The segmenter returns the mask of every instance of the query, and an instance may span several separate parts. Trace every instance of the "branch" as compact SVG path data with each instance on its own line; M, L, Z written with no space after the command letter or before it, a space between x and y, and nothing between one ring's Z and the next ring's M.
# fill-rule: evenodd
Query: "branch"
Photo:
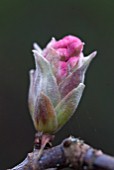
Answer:
M59 145L49 149L45 149L40 159L39 160L37 156L38 154L38 150L36 149L31 153L28 154L26 159L20 164L13 168L8 170L46 170L46 169L50 170L54 170L61 169L66 167L70 167L70 168L75 170L80 169L80 170L84 169L89 170L114 170L114 157L106 155L102 151L98 150L97 150L86 144L83 141L73 137L70 137L66 139Z

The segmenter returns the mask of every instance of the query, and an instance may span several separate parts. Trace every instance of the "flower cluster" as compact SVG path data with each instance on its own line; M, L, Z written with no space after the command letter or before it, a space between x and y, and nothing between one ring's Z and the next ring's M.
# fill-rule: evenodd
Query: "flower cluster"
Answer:
M84 43L78 38L74 36L69 35L58 41L56 41L54 37L43 50L35 43L33 52L35 60L36 68L30 71L30 84L28 101L29 103L29 108L36 130L44 133L48 133L53 134L63 126L69 119L75 111L78 105L82 95L85 86L84 84L85 73L90 63L97 53L95 52L84 58L83 49Z

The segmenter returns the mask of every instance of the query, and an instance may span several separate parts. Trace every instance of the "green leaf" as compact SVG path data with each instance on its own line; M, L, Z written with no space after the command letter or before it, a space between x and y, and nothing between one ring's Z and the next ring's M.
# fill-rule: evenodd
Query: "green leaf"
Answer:
M37 52L39 51L33 50L33 51L35 58L36 64L35 77L34 75L35 79L34 82L35 92L37 96L40 92L42 92L47 96L49 97L53 105L56 106L60 100L60 96L56 80L55 76L53 74L52 69L50 63L41 55L42 54Z
M56 105L55 111L57 115L58 125L58 129L60 129L69 119L73 114L75 111L78 105L82 95L85 85L81 83L80 83L78 87L74 89L65 96L57 106Z
M40 94L40 99L38 105L35 106L34 118L33 118L35 126L37 130L45 133L52 133L56 130L57 126L57 120L55 111L53 106L49 98L50 97L47 97L42 91Z
M31 116L34 114L35 102L36 100L34 86L34 78L35 70L30 70L29 73L30 79L30 83L28 97L28 103L29 109Z

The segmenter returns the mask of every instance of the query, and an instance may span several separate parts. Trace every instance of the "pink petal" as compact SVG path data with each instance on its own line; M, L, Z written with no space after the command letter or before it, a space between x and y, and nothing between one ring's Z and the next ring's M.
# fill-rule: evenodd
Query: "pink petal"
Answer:
M69 36L65 36L64 38L60 40L55 42L54 44L53 42L53 47L57 49L58 48L62 48L67 47L70 43L75 42L79 43L77 42L82 41L80 39L74 36L70 35Z
M67 61L69 57L69 54L67 48L60 48L56 50L59 55L61 60L63 61Z
M53 43L53 47L59 54L62 58L62 60L67 61L70 57L75 56L77 56L82 52L84 43L78 38L74 36L68 35L70 36L67 36L60 40Z
M79 56L77 57L72 57L67 61L69 69L72 70L73 70L73 68L77 65L79 60Z
M83 48L83 44L80 40L79 42L74 42L70 44L69 43L68 50L69 56L76 56L80 54L82 52Z
M56 75L58 83L68 75L68 70L67 63L63 61L60 61L58 66Z

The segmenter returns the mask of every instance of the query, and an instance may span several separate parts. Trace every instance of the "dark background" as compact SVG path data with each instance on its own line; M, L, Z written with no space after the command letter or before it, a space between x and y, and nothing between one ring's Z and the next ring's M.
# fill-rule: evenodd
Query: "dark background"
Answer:
M88 70L85 83L86 87L83 97L76 113L66 125L57 133L54 145L55 144L59 144L66 136L73 135L80 137L93 146L104 151L109 154L114 155L114 79L114 22L114 0L0 0L0 169L4 170L15 165L24 159L27 153L31 151L32 149L35 131L29 113L27 103L27 98L29 82L28 73L29 70L34 67L33 57L31 51L33 42L38 42L43 49L47 43L54 35L58 40L65 35L72 34L81 38L85 43L84 53L87 55L96 49L99 53L92 63Z

